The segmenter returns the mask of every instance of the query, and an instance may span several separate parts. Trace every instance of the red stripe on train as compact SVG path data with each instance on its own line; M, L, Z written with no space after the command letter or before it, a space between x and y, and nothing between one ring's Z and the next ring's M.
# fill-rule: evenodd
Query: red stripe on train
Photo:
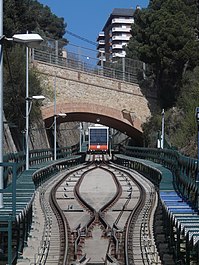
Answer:
M106 145L90 145L89 148L89 150L108 150L108 146Z

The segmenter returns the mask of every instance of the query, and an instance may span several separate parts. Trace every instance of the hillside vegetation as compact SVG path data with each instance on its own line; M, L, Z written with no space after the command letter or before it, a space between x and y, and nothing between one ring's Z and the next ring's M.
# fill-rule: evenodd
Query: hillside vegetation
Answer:
M147 67L145 75L145 79L140 78L140 86L144 89L149 88L157 91L158 103L156 110L151 117L143 127L144 131L144 136L146 145L153 147L157 146L158 135L161 128L161 118L162 109L166 110L165 117L165 127L166 139L169 145L180 150L187 155L196 156L197 144L197 128L195 114L196 107L199 106L199 80L198 76L199 72L199 52L198 29L198 1L193 0L152 0L147 9L137 9L134 16L135 22L132 26L132 37L127 48L127 57L136 58L146 63Z
M4 46L4 111L6 119L12 133L18 151L23 150L24 146L24 142L23 138L25 126L25 106L26 84L26 56L25 47L15 44L5 43ZM37 33L44 37L60 40L67 42L67 40L63 38L65 31L66 25L63 18L59 18L51 12L50 8L41 4L36 0L6 0L4 3L4 35L7 37L11 37L15 34L20 33ZM42 94L42 89L40 77L35 73L33 69L29 69L29 96ZM40 114L39 102L34 102L30 115L30 128L35 121L38 121Z

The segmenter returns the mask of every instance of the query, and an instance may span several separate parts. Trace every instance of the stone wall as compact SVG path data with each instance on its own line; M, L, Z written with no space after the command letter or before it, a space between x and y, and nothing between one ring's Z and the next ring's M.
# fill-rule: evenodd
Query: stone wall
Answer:
M151 114L150 105L148 99L146 99L142 93L140 88L138 85L98 75L91 74L63 67L59 67L44 63L34 62L34 65L39 73L44 86L44 94L47 98L44 102L44 108L54 105L54 93L56 88L56 98L57 104L65 105L61 103L67 103L70 105L76 106L80 105L91 106L96 109L108 108L112 111L116 110L124 113L123 116L128 115L132 119L137 118L142 124ZM30 149L50 148L49 139L45 129L45 125L42 120L38 120L30 130ZM78 130L72 130L69 128L75 124L66 124L68 123L58 126L58 137L59 145L62 146L74 144L78 142ZM18 151L9 129L5 122L4 131L4 153L14 152ZM155 95L148 96L155 102Z
M3 145L3 154L12 153L18 152L17 151L17 149L12 137L11 132L9 128L8 124L4 116L4 126L3 130L4 134Z
M137 118L143 122L145 122L148 117L150 117L151 113L148 100L144 96L141 91L138 85L96 75L83 72L77 71L62 67L58 67L38 62L34 62L37 69L41 76L45 86L51 88L51 98L48 94L44 95L48 98L44 103L46 107L53 104L52 92L55 87L55 75L56 77L56 97L57 103L63 102L68 103L78 103L76 102L87 104L91 103L103 106L108 106L115 109L120 110L125 110L129 112L134 114Z

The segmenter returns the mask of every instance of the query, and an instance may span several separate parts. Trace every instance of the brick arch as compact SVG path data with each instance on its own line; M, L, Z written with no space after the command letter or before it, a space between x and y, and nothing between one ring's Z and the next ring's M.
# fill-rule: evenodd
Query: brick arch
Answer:
M141 121L136 117L134 113L131 113L126 110L119 110L109 107L105 107L100 105L88 103L81 103L77 102L67 103L58 101L56 105L56 113L67 113L66 118L59 117L59 122L76 121L82 121L96 123L98 122L102 124L116 129L122 132L135 139L139 145L142 144L142 134ZM54 111L54 105L51 104L42 108L42 115L43 119L48 126L53 123Z

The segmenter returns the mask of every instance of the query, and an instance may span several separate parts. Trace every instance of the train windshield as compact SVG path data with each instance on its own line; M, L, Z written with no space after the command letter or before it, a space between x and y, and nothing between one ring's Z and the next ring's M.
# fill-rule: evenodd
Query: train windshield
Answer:
M99 129L95 130L97 129L90 129L90 144L107 144L107 130L102 128L102 129L97 128Z

